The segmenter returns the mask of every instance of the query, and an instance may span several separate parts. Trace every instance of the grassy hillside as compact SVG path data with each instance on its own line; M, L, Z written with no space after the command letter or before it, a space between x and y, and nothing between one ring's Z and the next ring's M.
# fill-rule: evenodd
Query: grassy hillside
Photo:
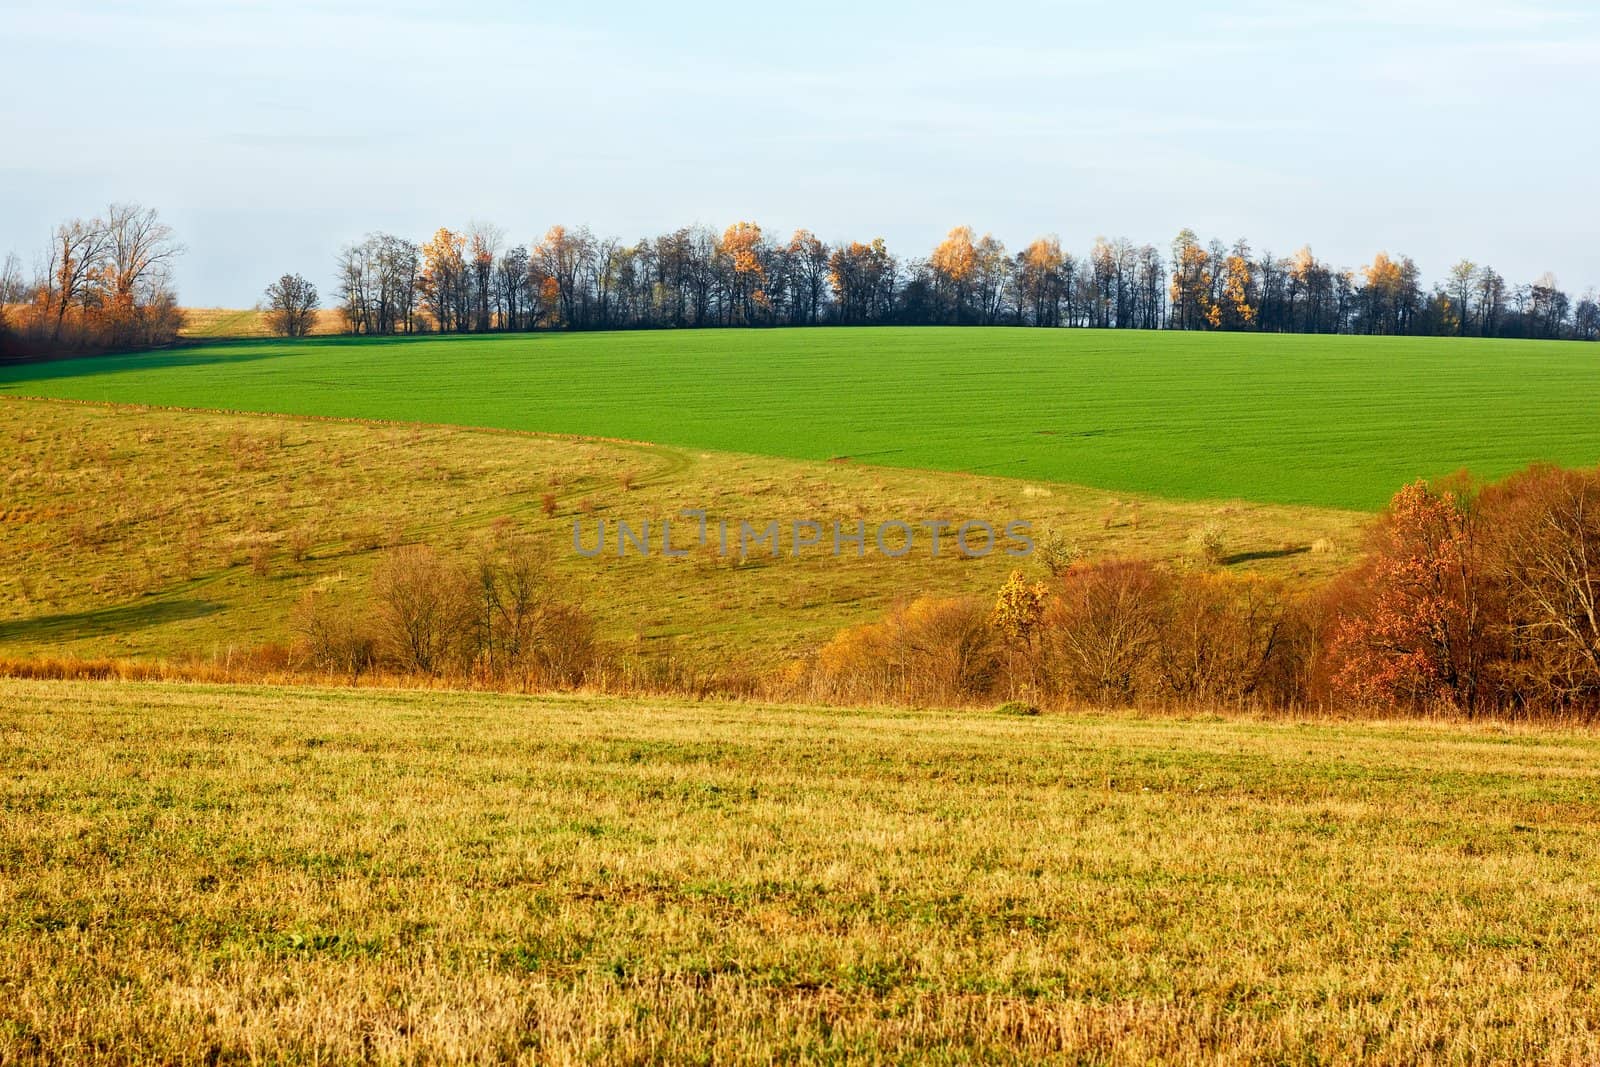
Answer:
M889 328L681 332L236 343L145 355L0 368L0 390L18 394L227 409L409 420L620 437L683 448L725 450L818 460L844 455L864 463L1010 476L1186 499L1243 499L1373 509L1406 481L1467 467L1494 476L1539 459L1578 465L1600 461L1600 426L1592 400L1600 391L1600 346L1535 342L1118 332Z
M1358 513L1263 505L1185 503L1018 481L499 432L180 412L0 398L0 655L203 656L288 637L292 606L308 588L361 596L368 576L389 545L421 541L455 552L496 533L519 532L544 543L612 639L637 649L765 668L811 648L843 626L874 618L896 599L924 592L993 594L1016 560L954 556L764 558L737 568L703 553L689 559L581 558L571 550L572 522L583 518L588 546L596 520L660 521L692 506L733 522L808 519L847 523L930 518L1032 521L1040 538L1053 530L1092 555L1181 556L1194 529L1215 520L1225 532L1231 568L1312 579L1348 562L1360 545ZM543 514L548 493L556 514ZM1320 540L1333 551L1309 551Z
M1471 726L1192 721L623 703L596 699L0 681L0 732L9 754L0 794L0 1061L35 1056L163 1061L439 1059L629 1062L1081 1058L1096 1062L1593 1062L1600 1057L1600 904L1592 875L1600 859L1600 741L1590 734Z

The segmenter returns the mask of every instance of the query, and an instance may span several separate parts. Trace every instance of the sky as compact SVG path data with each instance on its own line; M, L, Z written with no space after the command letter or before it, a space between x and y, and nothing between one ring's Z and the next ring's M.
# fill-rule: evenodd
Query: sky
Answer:
M1491 264L1514 283L1551 271L1574 294L1600 284L1600 8L1594 0L1244 0L1021 2L571 3L256 2L0 0L0 246L33 261L56 222L126 200L158 208L188 248L176 271L181 301L192 306L252 306L272 277L298 271L330 290L337 249L373 230L423 239L440 226L492 221L522 244L557 222L631 240L687 225L752 219L781 236L803 225L827 240L885 238L900 256L922 256L955 224L993 233L1015 249L1049 232L1080 253L1099 235L1166 247L1181 228L1285 256L1305 244L1334 265L1356 267L1380 250L1413 256L1430 281L1462 257Z

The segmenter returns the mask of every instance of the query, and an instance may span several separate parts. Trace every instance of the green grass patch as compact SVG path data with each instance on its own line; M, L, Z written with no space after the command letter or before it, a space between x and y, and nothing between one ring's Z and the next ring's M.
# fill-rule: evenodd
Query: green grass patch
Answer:
M1464 468L1495 477L1537 459L1575 465L1600 461L1600 426L1592 399L1600 393L1600 346L1544 342L995 329L876 328L749 331L650 332L398 339L315 338L297 342L252 341L198 346L174 351L0 368L0 392L132 403L401 420L618 437L676 446L1008 476L1189 499L1232 499L1376 509L1405 481Z

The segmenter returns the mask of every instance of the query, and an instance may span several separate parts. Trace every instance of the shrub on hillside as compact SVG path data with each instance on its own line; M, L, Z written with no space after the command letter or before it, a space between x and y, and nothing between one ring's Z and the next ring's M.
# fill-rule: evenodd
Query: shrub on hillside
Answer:
M1129 705L1148 682L1161 624L1162 603L1168 578L1151 563L1139 560L1114 560L1072 567L1062 577L1044 614L1042 641L1047 685L1052 691L1079 700L1112 705Z
M568 686L580 683L596 659L598 647L594 623L586 611L566 599L544 553L526 539L509 538L481 547L464 574L464 613L468 628L465 644L474 674L488 679L513 681L525 688L541 686Z
M1290 606L1279 584L1254 577L1236 577L1220 573L1192 573L1179 576L1166 583L1154 646L1153 671L1155 695L1165 701L1188 705L1240 705L1269 699L1293 699L1297 646L1289 640Z
M1368 556L1346 580L1353 589L1333 635L1334 691L1337 696L1367 704L1377 703L1417 710L1446 706L1471 712L1492 695L1489 667L1496 658L1494 612L1497 589L1483 581L1484 563L1477 535L1480 525L1474 494L1461 488L1433 488L1420 480L1398 492L1371 536Z
M1215 566L1220 564L1226 556L1226 537L1224 528L1221 522L1215 519L1210 519L1191 532L1188 542L1190 552L1197 558L1208 565Z
M347 599L327 593L308 591L296 605L292 625L300 650L313 669L326 674L336 674L356 678L373 667L376 661L378 640L364 612Z
M825 699L864 701L891 700L913 703L958 703L989 692L996 679L999 665L999 644L991 623L991 607L978 597L941 598L923 597L892 610L883 620L847 629L821 650L812 672L812 690Z

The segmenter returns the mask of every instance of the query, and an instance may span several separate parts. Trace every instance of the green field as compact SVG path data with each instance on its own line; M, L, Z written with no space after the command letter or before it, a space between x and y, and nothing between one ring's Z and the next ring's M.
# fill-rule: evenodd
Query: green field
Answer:
M158 405L403 420L617 437L685 447L1002 475L1187 499L1237 499L1375 509L1402 483L1463 468L1495 477L1537 459L1582 466L1600 461L1600 346L1573 343L1079 331L886 328L625 333L209 344L176 351L0 368L0 389L11 393Z
M403 692L0 681L0 1042L0 1062L804 1062L1383 1063L1596 1062L1600 1057L1600 900L1593 875L1600 858L1600 743L1592 732L1471 725L1305 722L894 711Z

